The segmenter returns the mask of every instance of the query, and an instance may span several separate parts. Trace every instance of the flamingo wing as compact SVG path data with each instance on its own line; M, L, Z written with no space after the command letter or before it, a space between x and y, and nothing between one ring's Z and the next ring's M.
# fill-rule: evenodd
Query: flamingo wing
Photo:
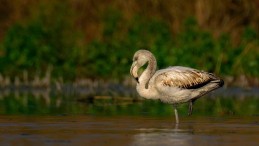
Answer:
M195 89L203 86L212 81L218 79L213 74L198 70L186 67L183 67L178 66L174 67L170 67L166 69L158 71L158 72L155 77L155 81L158 86L163 86L164 88L169 87L167 88L172 88L191 89Z

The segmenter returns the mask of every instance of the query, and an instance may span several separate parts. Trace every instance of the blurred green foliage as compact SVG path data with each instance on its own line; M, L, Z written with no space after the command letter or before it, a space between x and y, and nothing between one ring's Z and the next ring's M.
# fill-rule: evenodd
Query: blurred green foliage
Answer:
M101 78L114 80L117 79L122 79L128 74L134 52L139 49L148 49L154 53L158 61L158 67L163 68L168 66L179 65L188 66L213 72L223 75L229 75L236 76L241 75L258 76L259 61L259 34L249 27L244 31L239 44L232 44L229 34L222 34L218 37L214 37L211 33L199 27L195 19L191 17L186 20L180 32L174 35L170 29L169 24L159 18L153 17L145 17L144 15L138 14L128 20L125 19L120 11L112 8L108 8L101 17L103 28L101 38L97 38L87 43L83 41L85 36L75 27L73 19L73 14L70 10L68 4L64 2L62 5L42 6L41 9L28 20L22 23L18 22L9 28L1 44L0 52L2 52L0 59L0 72L12 76L20 76L22 70L28 70L30 74L38 74L43 75L50 66L54 68L52 73L54 78L62 77L70 81L80 77Z
M1 47L1 51L5 53L0 59L0 64L1 66L0 71L5 74L15 75L19 75L23 70L28 70L32 75L36 73L41 75L51 66L55 68L54 76L63 76L67 78L75 78L75 64L77 60L78 52L79 47L77 41L79 34L75 31L71 31L74 29L73 26L68 18L70 17L66 5L56 5L45 10L46 6L42 5L41 10L34 16L24 24L22 23L18 23L12 26L8 31L3 41ZM54 21L48 17L51 13L52 17L56 18Z

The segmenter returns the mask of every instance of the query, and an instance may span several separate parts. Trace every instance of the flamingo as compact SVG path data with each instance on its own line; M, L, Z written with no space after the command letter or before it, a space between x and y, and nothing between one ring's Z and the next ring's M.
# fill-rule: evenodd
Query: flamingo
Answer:
M157 64L155 56L151 52L147 50L138 50L133 57L133 62L130 70L130 74L135 78L137 82L136 89L139 95L147 99L158 99L165 103L172 104L174 108L176 123L177 124L179 123L179 119L177 110L177 106L180 104L189 102L189 110L188 115L191 115L193 110L193 103L199 98L207 93L223 86L224 85L224 81L215 75L211 73L187 67L179 66L171 66L167 68L159 70L156 70ZM139 76L139 69L147 63L148 64L144 71Z

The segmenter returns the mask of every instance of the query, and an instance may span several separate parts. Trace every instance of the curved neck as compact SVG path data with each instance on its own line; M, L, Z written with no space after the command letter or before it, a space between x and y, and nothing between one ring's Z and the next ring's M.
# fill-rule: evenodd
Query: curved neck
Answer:
M149 98L155 98L153 97L154 93L154 90L152 90L152 85L149 84L150 79L151 79L154 74L156 70L157 64L155 57L152 54L150 57L149 55L148 65L147 67L143 72L139 78L139 84L137 84L137 89L139 93L142 97Z
M149 85L149 81L150 79L154 74L156 70L157 63L156 62L156 58L155 60L154 56L151 56L148 61L148 65L146 69L143 72L139 78L139 82L140 82L139 84L143 86L147 89L148 89Z

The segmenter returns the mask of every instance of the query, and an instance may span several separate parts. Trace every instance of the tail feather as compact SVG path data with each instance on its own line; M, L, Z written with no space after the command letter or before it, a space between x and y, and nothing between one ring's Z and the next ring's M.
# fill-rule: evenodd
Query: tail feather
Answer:
M224 85L224 81L212 73L209 73L210 77L212 80L211 82L216 83L218 83L219 87L222 87Z
M224 85L224 81L221 79L216 79L218 80L214 80L210 82L217 83L218 83L219 87L222 87Z

